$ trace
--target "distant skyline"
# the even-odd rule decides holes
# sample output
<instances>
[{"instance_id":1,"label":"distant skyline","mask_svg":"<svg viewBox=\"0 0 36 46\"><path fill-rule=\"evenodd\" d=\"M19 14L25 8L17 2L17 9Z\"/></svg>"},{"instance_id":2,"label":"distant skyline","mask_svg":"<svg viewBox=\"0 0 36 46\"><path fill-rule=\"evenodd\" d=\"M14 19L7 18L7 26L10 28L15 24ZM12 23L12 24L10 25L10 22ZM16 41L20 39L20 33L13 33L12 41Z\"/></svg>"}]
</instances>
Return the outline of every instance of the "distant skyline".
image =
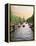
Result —
<instances>
[{"instance_id":1,"label":"distant skyline","mask_svg":"<svg viewBox=\"0 0 36 46\"><path fill-rule=\"evenodd\" d=\"M23 18L24 16L25 20L32 16L33 14L33 7L31 6L32 7L28 6L11 6L11 14L14 13L12 14L22 18Z\"/></svg>"}]
</instances>

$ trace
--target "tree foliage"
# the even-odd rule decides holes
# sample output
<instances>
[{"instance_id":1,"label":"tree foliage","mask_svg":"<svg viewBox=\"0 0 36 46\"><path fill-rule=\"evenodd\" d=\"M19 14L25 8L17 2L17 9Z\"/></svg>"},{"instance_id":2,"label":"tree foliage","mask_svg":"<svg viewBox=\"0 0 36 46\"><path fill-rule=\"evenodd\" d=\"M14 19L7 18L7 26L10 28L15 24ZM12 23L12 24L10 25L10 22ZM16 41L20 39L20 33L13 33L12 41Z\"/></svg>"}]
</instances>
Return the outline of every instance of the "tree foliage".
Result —
<instances>
[{"instance_id":1,"label":"tree foliage","mask_svg":"<svg viewBox=\"0 0 36 46\"><path fill-rule=\"evenodd\" d=\"M20 23L21 25L24 21L24 18L19 17L15 15L11 15L10 19L11 17L11 22L12 24L16 24Z\"/></svg>"},{"instance_id":2,"label":"tree foliage","mask_svg":"<svg viewBox=\"0 0 36 46\"><path fill-rule=\"evenodd\" d=\"M33 15L25 21L29 22L27 23L32 23L33 25L33 19L34 19Z\"/></svg>"}]
</instances>

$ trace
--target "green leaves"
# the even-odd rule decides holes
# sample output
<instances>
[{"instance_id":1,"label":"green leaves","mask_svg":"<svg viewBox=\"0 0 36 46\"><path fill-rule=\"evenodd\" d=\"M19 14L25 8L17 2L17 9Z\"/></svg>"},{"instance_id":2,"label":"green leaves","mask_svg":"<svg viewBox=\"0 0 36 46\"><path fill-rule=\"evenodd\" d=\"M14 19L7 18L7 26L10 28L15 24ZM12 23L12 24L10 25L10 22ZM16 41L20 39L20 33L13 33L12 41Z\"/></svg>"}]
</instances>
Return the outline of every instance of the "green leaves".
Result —
<instances>
[{"instance_id":1,"label":"green leaves","mask_svg":"<svg viewBox=\"0 0 36 46\"><path fill-rule=\"evenodd\" d=\"M34 19L32 14L32 17L31 17L26 20L28 23L32 23L33 25L33 19Z\"/></svg>"},{"instance_id":2,"label":"green leaves","mask_svg":"<svg viewBox=\"0 0 36 46\"><path fill-rule=\"evenodd\" d=\"M20 23L21 24L25 22L25 19L17 16L15 15L11 15L10 19L11 17L11 23L16 24ZM33 23L33 14L32 17L28 18L26 21L26 22L34 24Z\"/></svg>"},{"instance_id":3,"label":"green leaves","mask_svg":"<svg viewBox=\"0 0 36 46\"><path fill-rule=\"evenodd\" d=\"M18 23L22 24L24 22L24 18L19 17L15 15L11 15L10 19L11 17L11 22L14 24L18 24Z\"/></svg>"}]
</instances>

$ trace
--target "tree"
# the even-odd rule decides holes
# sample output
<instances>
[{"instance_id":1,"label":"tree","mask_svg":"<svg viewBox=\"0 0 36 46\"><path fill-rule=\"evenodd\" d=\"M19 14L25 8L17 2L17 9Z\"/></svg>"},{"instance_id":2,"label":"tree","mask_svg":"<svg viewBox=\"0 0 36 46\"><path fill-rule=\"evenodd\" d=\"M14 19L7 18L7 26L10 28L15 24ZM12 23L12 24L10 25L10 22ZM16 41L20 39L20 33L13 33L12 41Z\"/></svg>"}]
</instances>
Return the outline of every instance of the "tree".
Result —
<instances>
[{"instance_id":1,"label":"tree","mask_svg":"<svg viewBox=\"0 0 36 46\"><path fill-rule=\"evenodd\" d=\"M24 16L23 18L23 22L25 22Z\"/></svg>"},{"instance_id":2,"label":"tree","mask_svg":"<svg viewBox=\"0 0 36 46\"><path fill-rule=\"evenodd\" d=\"M19 16L19 23L21 23L21 18Z\"/></svg>"},{"instance_id":3,"label":"tree","mask_svg":"<svg viewBox=\"0 0 36 46\"><path fill-rule=\"evenodd\" d=\"M32 23L33 25L33 21L34 17L33 15L25 21L29 22L27 23Z\"/></svg>"}]
</instances>

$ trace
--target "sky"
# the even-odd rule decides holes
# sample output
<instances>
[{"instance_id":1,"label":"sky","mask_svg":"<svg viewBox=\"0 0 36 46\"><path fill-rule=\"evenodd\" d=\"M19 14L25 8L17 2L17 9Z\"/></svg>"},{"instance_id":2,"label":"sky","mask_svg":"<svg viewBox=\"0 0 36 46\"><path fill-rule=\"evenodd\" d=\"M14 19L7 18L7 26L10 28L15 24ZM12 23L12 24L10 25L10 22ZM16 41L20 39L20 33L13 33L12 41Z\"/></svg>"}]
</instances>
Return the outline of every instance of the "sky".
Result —
<instances>
[{"instance_id":1,"label":"sky","mask_svg":"<svg viewBox=\"0 0 36 46\"><path fill-rule=\"evenodd\" d=\"M24 16L25 20L32 16L33 12L33 7L31 6L32 7L28 6L11 6L11 14L14 13L12 14L22 18L23 18Z\"/></svg>"}]
</instances>

